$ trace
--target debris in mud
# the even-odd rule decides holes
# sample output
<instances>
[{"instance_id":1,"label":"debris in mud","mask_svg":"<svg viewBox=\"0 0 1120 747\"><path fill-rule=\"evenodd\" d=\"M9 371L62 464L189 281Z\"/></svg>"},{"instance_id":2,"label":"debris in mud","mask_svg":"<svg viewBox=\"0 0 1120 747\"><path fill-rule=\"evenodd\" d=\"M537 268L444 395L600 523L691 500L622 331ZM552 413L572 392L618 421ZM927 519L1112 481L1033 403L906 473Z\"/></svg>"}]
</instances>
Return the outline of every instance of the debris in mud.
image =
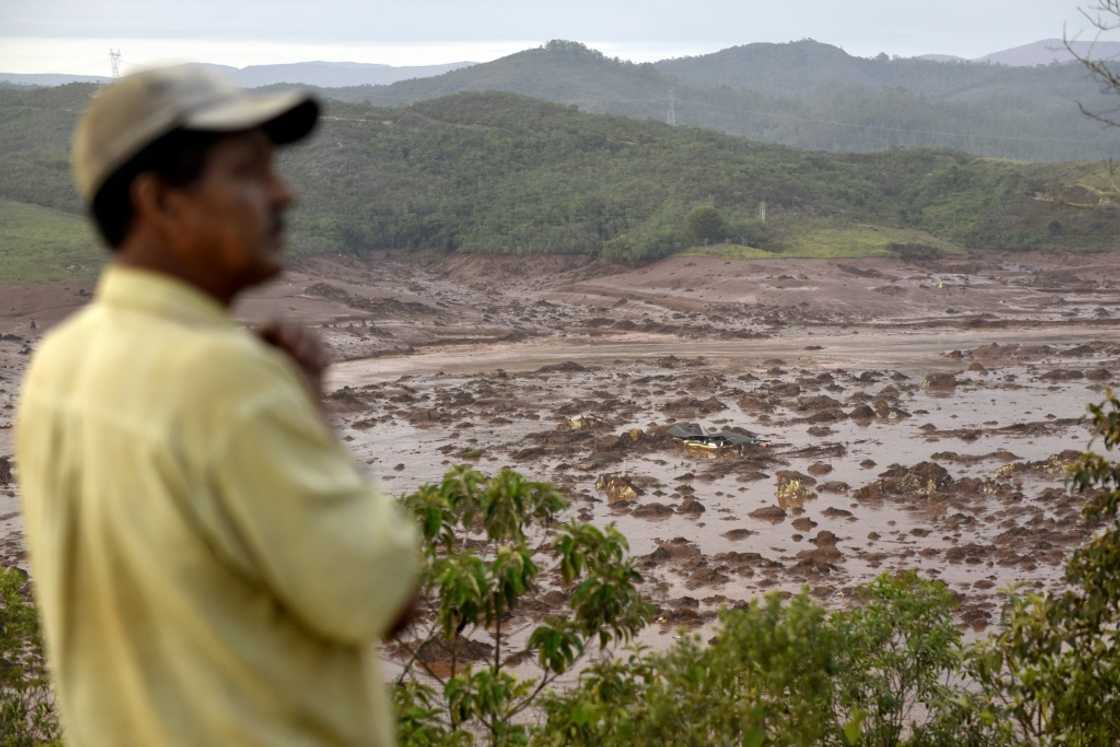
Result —
<instances>
[{"instance_id":1,"label":"debris in mud","mask_svg":"<svg viewBox=\"0 0 1120 747\"><path fill-rule=\"evenodd\" d=\"M763 446L767 443L758 435L746 430L737 428L731 429L725 429L716 433L706 433L702 427L694 423L682 423L669 427L668 434L686 447L711 451L724 450L733 450L741 453L745 447Z\"/></svg>"},{"instance_id":2,"label":"debris in mud","mask_svg":"<svg viewBox=\"0 0 1120 747\"><path fill-rule=\"evenodd\" d=\"M1044 460L1037 461L1008 464L996 471L994 476L998 479L1030 475L1055 479L1061 479L1067 477L1072 467L1082 458L1082 452L1074 450L1065 450Z\"/></svg>"},{"instance_id":3,"label":"debris in mud","mask_svg":"<svg viewBox=\"0 0 1120 747\"><path fill-rule=\"evenodd\" d=\"M580 415L566 418L565 423L570 431L579 431L591 429L595 427L603 425L602 419L591 415Z\"/></svg>"},{"instance_id":4,"label":"debris in mud","mask_svg":"<svg viewBox=\"0 0 1120 747\"><path fill-rule=\"evenodd\" d=\"M595 484L596 488L605 493L608 497L609 503L628 502L635 502L644 491L630 478L624 475L604 474L597 479Z\"/></svg>"},{"instance_id":5,"label":"debris in mud","mask_svg":"<svg viewBox=\"0 0 1120 747\"><path fill-rule=\"evenodd\" d=\"M1002 449L997 451L978 455L973 455L961 454L951 451L936 452L930 456L930 460L954 462L964 464L973 464L989 460L993 461L1012 462L1019 461L1020 457L1005 449Z\"/></svg>"},{"instance_id":6,"label":"debris in mud","mask_svg":"<svg viewBox=\"0 0 1120 747\"><path fill-rule=\"evenodd\" d=\"M778 505L784 510L798 512L802 509L805 503L817 498L817 494L811 490L809 486L814 483L807 483L797 478L784 477L779 475L778 479L777 496Z\"/></svg>"}]
</instances>

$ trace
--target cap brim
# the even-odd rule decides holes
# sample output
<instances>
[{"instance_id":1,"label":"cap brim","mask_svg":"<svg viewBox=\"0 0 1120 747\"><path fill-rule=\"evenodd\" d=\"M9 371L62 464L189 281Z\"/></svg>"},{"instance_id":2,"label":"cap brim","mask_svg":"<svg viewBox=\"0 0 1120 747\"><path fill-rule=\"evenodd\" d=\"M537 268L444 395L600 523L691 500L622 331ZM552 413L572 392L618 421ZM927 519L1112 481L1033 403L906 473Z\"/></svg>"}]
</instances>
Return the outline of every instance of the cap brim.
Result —
<instances>
[{"instance_id":1,"label":"cap brim","mask_svg":"<svg viewBox=\"0 0 1120 747\"><path fill-rule=\"evenodd\" d=\"M313 131L319 119L321 107L314 97L302 90L275 94L245 94L194 112L184 120L182 126L188 129L221 132L235 132L261 127L275 144L283 145L296 142L304 138Z\"/></svg>"}]
</instances>

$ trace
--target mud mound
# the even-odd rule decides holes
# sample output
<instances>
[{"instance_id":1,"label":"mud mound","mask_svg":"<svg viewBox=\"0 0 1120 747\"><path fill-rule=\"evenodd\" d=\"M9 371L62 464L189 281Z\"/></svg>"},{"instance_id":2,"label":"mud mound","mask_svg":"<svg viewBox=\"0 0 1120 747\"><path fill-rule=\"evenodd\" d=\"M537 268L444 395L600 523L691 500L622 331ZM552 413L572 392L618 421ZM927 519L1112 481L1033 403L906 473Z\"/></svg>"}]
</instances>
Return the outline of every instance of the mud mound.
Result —
<instances>
[{"instance_id":1,"label":"mud mound","mask_svg":"<svg viewBox=\"0 0 1120 747\"><path fill-rule=\"evenodd\" d=\"M922 496L926 497L950 487L954 481L945 468L933 462L922 462L910 467L895 465L879 475L880 479L855 491L853 495L858 501L875 501L887 498L908 498Z\"/></svg>"}]
</instances>

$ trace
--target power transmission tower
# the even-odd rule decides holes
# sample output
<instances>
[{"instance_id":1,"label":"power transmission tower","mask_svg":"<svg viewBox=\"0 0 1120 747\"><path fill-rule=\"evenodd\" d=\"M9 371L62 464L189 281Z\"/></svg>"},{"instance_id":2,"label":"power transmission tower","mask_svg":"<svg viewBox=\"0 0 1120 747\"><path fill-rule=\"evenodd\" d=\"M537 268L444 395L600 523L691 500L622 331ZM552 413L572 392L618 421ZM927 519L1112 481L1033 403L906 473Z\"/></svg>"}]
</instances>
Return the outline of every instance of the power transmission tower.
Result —
<instances>
[{"instance_id":1,"label":"power transmission tower","mask_svg":"<svg viewBox=\"0 0 1120 747\"><path fill-rule=\"evenodd\" d=\"M666 122L669 126L676 126L677 122L675 90L670 90L669 99L669 105Z\"/></svg>"},{"instance_id":2,"label":"power transmission tower","mask_svg":"<svg viewBox=\"0 0 1120 747\"><path fill-rule=\"evenodd\" d=\"M120 78L120 64L121 54L120 50L109 49L109 56L111 65L112 75L113 78Z\"/></svg>"}]
</instances>

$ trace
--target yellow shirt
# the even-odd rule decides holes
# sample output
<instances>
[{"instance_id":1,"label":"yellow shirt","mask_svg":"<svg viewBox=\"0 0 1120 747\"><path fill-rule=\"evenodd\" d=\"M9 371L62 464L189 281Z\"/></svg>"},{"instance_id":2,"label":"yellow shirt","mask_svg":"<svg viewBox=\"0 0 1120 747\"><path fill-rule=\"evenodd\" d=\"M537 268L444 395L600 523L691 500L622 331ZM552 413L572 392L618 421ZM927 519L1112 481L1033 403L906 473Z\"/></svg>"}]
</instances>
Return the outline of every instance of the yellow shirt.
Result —
<instances>
[{"instance_id":1,"label":"yellow shirt","mask_svg":"<svg viewBox=\"0 0 1120 747\"><path fill-rule=\"evenodd\" d=\"M46 337L27 372L17 422L17 461L33 580L44 624L46 649L67 741L71 745L390 745L394 725L375 646L411 594L419 567L417 530L360 473L322 418L289 360L238 326L218 303L167 276L112 266L103 277L94 302Z\"/></svg>"}]
</instances>

